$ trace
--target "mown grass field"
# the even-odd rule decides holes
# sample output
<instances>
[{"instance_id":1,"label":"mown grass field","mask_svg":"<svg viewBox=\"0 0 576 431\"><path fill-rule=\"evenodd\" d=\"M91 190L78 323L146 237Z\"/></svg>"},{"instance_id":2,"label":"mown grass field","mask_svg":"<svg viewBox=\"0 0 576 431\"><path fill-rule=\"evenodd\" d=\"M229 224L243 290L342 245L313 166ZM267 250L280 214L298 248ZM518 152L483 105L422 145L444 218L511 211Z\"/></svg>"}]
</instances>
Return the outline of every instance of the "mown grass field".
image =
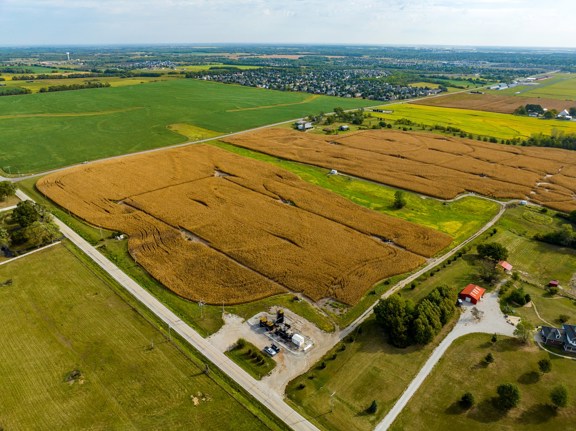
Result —
<instances>
[{"instance_id":1,"label":"mown grass field","mask_svg":"<svg viewBox=\"0 0 576 431\"><path fill-rule=\"evenodd\" d=\"M572 377L576 371L576 362L553 356L534 347L521 347L516 340L502 338L493 346L489 334L474 334L456 340L391 427L393 431L428 430L477 430L496 429L505 431L512 430L564 430L573 428L576 405L574 399L576 392L576 383ZM491 401L496 395L497 386L504 383L512 383L518 386L521 396L519 407L512 409L507 415L494 408ZM549 394L553 387L562 383L567 387L570 399L568 407L556 411L550 407ZM461 409L456 403L465 392L472 392L477 404L467 411ZM537 362L542 359L550 359L553 371L543 375L539 374ZM483 365L483 358L491 351L496 361L488 366Z\"/></svg>"},{"instance_id":2,"label":"mown grass field","mask_svg":"<svg viewBox=\"0 0 576 431\"><path fill-rule=\"evenodd\" d=\"M372 317L362 325L361 331L353 334L352 338L338 345L306 373L292 381L287 388L288 399L303 410L304 414L322 429L333 431L370 430L382 419L416 374L436 346L436 342L424 347L411 347L404 349L398 349L385 342L382 332ZM365 412L373 400L377 400L378 410L374 415ZM439 342L449 328L445 328L437 342ZM325 369L320 365L325 362ZM336 358L331 360L335 352Z\"/></svg>"},{"instance_id":3,"label":"mown grass field","mask_svg":"<svg viewBox=\"0 0 576 431\"><path fill-rule=\"evenodd\" d=\"M497 94L516 95L522 97L536 97L557 99L567 101L567 107L574 106L576 98L576 75L572 74L554 74L551 78L535 82L539 85L521 86L493 92Z\"/></svg>"},{"instance_id":4,"label":"mown grass field","mask_svg":"<svg viewBox=\"0 0 576 431\"><path fill-rule=\"evenodd\" d=\"M188 79L181 79L142 85L6 97L0 99L0 169L10 169L12 173L37 172L90 160L170 145L186 141L185 137L168 129L171 124L183 123L222 133L236 131L287 120L322 111L329 112L335 107L354 108L374 104L369 101L318 96L306 94L274 91Z\"/></svg>"},{"instance_id":5,"label":"mown grass field","mask_svg":"<svg viewBox=\"0 0 576 431\"><path fill-rule=\"evenodd\" d=\"M59 245L0 267L0 280L13 279L13 285L0 288L0 335L2 342L0 353L0 397L2 404L0 427L7 429L236 429L252 430L269 428L254 416L254 408L246 399L233 397L203 371L202 361L189 359L113 291L106 276L92 270L63 245Z\"/></svg>"},{"instance_id":6,"label":"mown grass field","mask_svg":"<svg viewBox=\"0 0 576 431\"><path fill-rule=\"evenodd\" d=\"M542 325L561 327L562 322L558 321L561 314L569 317L567 323L572 324L576 324L576 302L563 296L557 295L552 296L548 293L543 288L524 283L520 283L524 289L531 297L531 305L513 309L516 315L520 316L523 320L527 321L535 327Z\"/></svg>"},{"instance_id":7,"label":"mown grass field","mask_svg":"<svg viewBox=\"0 0 576 431\"><path fill-rule=\"evenodd\" d=\"M498 233L490 241L496 241L506 246L510 255L508 261L514 266L514 270L520 271L524 279L538 286L545 287L550 280L558 279L561 285L567 287L571 278L576 272L576 250L552 245L533 240L533 236L538 233L544 233L558 228L567 221L554 216L554 212L541 213L537 207L525 207L519 206L507 211L497 225Z\"/></svg>"},{"instance_id":8,"label":"mown grass field","mask_svg":"<svg viewBox=\"0 0 576 431\"><path fill-rule=\"evenodd\" d=\"M439 125L456 127L467 133L501 139L526 138L538 133L551 134L553 130L562 131L566 133L576 133L576 122L571 122L559 120L545 120L541 119L465 109L447 108L410 104L395 104L391 105L384 105L382 109L393 110L393 114L372 113L373 116L387 120L393 121L405 118L417 123L421 123L430 126Z\"/></svg>"}]
</instances>

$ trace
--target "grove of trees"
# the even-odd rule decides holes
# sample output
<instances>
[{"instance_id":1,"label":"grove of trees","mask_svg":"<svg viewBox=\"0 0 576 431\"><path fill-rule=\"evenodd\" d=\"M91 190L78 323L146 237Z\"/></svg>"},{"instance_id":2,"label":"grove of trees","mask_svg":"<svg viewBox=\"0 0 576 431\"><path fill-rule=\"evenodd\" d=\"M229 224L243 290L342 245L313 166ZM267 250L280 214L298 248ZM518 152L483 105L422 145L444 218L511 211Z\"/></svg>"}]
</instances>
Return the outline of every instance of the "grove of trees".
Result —
<instances>
[{"instance_id":1,"label":"grove of trees","mask_svg":"<svg viewBox=\"0 0 576 431\"><path fill-rule=\"evenodd\" d=\"M426 344L431 342L453 315L455 311L455 295L453 290L446 286L439 286L416 305L411 301L403 298L397 294L382 300L378 303L374 310L377 321L384 331L392 345L402 348L415 344Z\"/></svg>"}]
</instances>

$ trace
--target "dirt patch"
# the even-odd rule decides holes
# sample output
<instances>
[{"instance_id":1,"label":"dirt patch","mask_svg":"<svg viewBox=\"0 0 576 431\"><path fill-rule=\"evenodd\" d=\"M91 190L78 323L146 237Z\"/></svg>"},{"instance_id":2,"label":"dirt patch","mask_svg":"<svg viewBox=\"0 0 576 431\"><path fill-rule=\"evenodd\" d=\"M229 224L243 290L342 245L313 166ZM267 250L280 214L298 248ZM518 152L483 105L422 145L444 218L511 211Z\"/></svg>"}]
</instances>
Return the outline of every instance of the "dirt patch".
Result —
<instances>
[{"instance_id":1,"label":"dirt patch","mask_svg":"<svg viewBox=\"0 0 576 431\"><path fill-rule=\"evenodd\" d=\"M476 110L499 113L511 114L520 106L528 104L537 104L548 109L555 109L559 112L572 106L576 106L576 101L565 101L554 99L548 99L529 97L496 95L492 94L482 94L456 93L458 94L448 95L442 97L428 98L410 103L431 106L452 108Z\"/></svg>"}]
</instances>

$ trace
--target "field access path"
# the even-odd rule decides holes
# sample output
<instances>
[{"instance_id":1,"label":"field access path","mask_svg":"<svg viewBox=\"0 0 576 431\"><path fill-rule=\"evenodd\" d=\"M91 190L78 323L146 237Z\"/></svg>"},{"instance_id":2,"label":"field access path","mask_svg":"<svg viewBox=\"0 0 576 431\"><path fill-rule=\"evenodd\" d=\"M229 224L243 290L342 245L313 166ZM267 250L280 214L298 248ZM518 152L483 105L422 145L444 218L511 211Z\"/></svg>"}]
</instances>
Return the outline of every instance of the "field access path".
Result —
<instances>
[{"instance_id":1,"label":"field access path","mask_svg":"<svg viewBox=\"0 0 576 431\"><path fill-rule=\"evenodd\" d=\"M319 431L315 426L285 403L281 395L256 381L247 373L208 341L201 336L157 299L133 280L114 264L64 223L54 216L54 220L63 234L67 238L105 271L129 293L151 311L173 331L177 333L187 342L227 375L293 430L300 431ZM17 197L22 200L33 200L20 190L17 190Z\"/></svg>"}]
</instances>

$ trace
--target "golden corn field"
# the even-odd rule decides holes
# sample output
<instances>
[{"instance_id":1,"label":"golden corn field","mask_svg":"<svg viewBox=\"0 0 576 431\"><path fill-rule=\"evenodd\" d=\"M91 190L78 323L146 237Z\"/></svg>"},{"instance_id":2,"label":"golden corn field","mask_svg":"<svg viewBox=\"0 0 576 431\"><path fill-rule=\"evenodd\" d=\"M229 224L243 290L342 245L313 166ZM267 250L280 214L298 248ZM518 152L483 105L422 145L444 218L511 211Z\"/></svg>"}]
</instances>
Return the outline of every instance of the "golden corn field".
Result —
<instances>
[{"instance_id":1,"label":"golden corn field","mask_svg":"<svg viewBox=\"0 0 576 431\"><path fill-rule=\"evenodd\" d=\"M90 223L128 234L131 256L160 282L183 297L214 304L247 302L287 291L300 292L314 300L331 297L353 305L379 280L414 269L451 242L451 238L442 233L360 207L330 192L302 181L296 175L259 161L248 159L211 146L196 145L71 168L42 178L36 185L45 195Z\"/></svg>"},{"instance_id":2,"label":"golden corn field","mask_svg":"<svg viewBox=\"0 0 576 431\"><path fill-rule=\"evenodd\" d=\"M470 192L496 198L508 198L527 199L555 209L568 212L576 209L576 152L549 148L507 146L434 134L381 130L364 131L336 136L322 136L298 132L286 129L267 129L226 138L229 143L287 159L316 165L397 187L444 199L451 199L462 193Z\"/></svg>"}]
</instances>

